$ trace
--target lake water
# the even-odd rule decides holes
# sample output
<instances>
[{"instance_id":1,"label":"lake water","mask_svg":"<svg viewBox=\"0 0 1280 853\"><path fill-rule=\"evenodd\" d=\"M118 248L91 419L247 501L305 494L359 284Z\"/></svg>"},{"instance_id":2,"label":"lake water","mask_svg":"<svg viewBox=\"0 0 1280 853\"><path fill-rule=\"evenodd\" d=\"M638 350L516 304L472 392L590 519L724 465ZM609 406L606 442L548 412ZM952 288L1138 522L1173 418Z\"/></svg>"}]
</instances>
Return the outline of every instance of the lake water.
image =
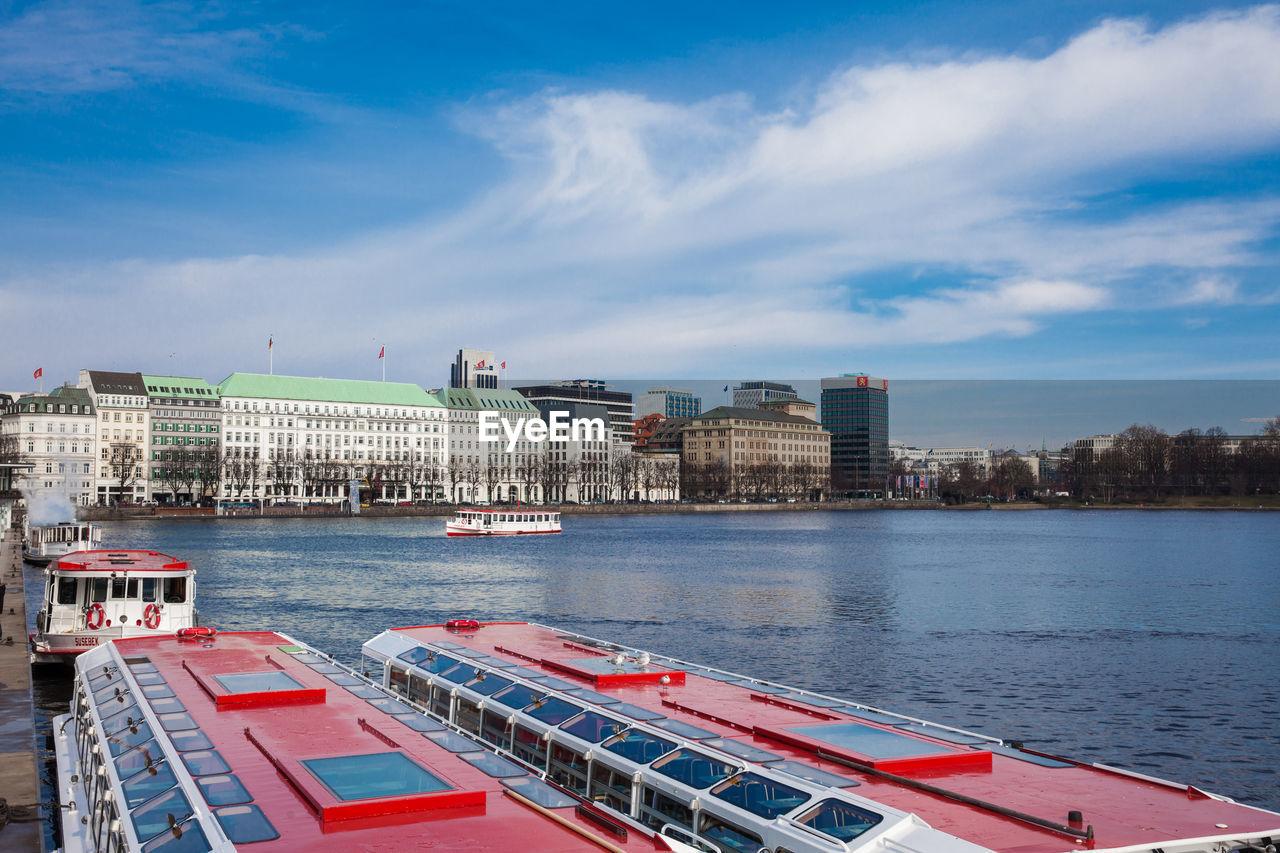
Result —
<instances>
[{"instance_id":1,"label":"lake water","mask_svg":"<svg viewBox=\"0 0 1280 853\"><path fill-rule=\"evenodd\" d=\"M275 629L353 661L361 642L388 627L441 622L451 617L537 621L625 644L1027 743L1031 748L1130 768L1280 810L1280 514L1219 512L866 512L567 517L563 536L445 539L442 518L130 522L104 524L108 547L150 548L189 560L198 568L201 620L222 630ZM56 686L39 687L37 701L50 710L63 700Z\"/></svg>"}]
</instances>

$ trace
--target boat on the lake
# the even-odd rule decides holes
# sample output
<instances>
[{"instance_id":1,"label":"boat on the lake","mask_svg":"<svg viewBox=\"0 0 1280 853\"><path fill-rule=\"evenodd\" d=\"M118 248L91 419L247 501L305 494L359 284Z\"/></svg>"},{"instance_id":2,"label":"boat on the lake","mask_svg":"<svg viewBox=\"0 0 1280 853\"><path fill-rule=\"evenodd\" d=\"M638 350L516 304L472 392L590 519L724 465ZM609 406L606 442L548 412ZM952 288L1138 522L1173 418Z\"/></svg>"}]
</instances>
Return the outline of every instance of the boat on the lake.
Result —
<instances>
[{"instance_id":1,"label":"boat on the lake","mask_svg":"<svg viewBox=\"0 0 1280 853\"><path fill-rule=\"evenodd\" d=\"M143 851L466 849L472 851L677 851L943 853L1064 853L1076 850L1181 853L1256 853L1280 838L1280 814L1127 770L1055 756L1000 739L533 624L458 620L442 625L389 630L365 643L360 668L351 668L286 635L265 632L127 639L91 650L77 660L72 712L53 721L65 851Z\"/></svg>"},{"instance_id":2,"label":"boat on the lake","mask_svg":"<svg viewBox=\"0 0 1280 853\"><path fill-rule=\"evenodd\" d=\"M45 569L43 604L36 617L36 631L28 637L33 663L51 663L64 661L111 640L143 636L170 635L199 624L195 603L196 570L186 562L152 550L86 550L65 554Z\"/></svg>"},{"instance_id":3,"label":"boat on the lake","mask_svg":"<svg viewBox=\"0 0 1280 853\"><path fill-rule=\"evenodd\" d=\"M462 509L457 511L452 519L446 521L446 535L451 536L547 534L562 532L560 513L537 508L488 510L476 509Z\"/></svg>"},{"instance_id":4,"label":"boat on the lake","mask_svg":"<svg viewBox=\"0 0 1280 853\"><path fill-rule=\"evenodd\" d=\"M46 566L55 559L72 552L97 549L100 545L103 531L99 525L86 522L65 522L56 524L27 526L23 548L23 559L28 563L41 567Z\"/></svg>"}]
</instances>

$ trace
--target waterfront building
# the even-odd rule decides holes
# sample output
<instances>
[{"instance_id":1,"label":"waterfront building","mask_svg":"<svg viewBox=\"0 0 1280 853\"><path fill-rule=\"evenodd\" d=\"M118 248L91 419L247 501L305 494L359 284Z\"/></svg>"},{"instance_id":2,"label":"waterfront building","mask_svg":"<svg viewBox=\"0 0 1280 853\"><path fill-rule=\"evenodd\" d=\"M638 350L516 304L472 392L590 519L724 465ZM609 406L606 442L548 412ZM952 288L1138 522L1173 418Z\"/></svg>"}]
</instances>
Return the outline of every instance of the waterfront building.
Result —
<instances>
[{"instance_id":1,"label":"waterfront building","mask_svg":"<svg viewBox=\"0 0 1280 853\"><path fill-rule=\"evenodd\" d=\"M684 429L693 421L690 416L685 418L668 418L661 421L654 427L651 435L647 438L644 449L647 453L658 453L675 456L679 458L683 455L684 441Z\"/></svg>"},{"instance_id":2,"label":"waterfront building","mask_svg":"<svg viewBox=\"0 0 1280 853\"><path fill-rule=\"evenodd\" d=\"M821 379L821 419L823 428L831 435L831 460L832 482L835 491L845 494L880 494L884 489L889 466L888 434L889 428L888 380L860 374L845 374L839 377Z\"/></svg>"},{"instance_id":3,"label":"waterfront building","mask_svg":"<svg viewBox=\"0 0 1280 853\"><path fill-rule=\"evenodd\" d=\"M635 413L642 417L652 414L659 414L666 418L695 416L701 412L701 399L690 390L665 386L647 388L645 393L639 396L636 401Z\"/></svg>"},{"instance_id":4,"label":"waterfront building","mask_svg":"<svg viewBox=\"0 0 1280 853\"><path fill-rule=\"evenodd\" d=\"M592 403L555 401L536 403L540 416L549 423L553 412L566 412L570 422L579 419L599 419L606 426L603 438L583 432L576 438L541 442L541 481L546 499L553 502L580 503L602 502L615 496L625 496L631 489L635 469L629 446L621 453L611 452L615 445L608 408Z\"/></svg>"},{"instance_id":5,"label":"waterfront building","mask_svg":"<svg viewBox=\"0 0 1280 853\"><path fill-rule=\"evenodd\" d=\"M643 416L633 422L633 452L649 449L648 445L655 431L666 418L658 413L651 413Z\"/></svg>"},{"instance_id":6,"label":"waterfront building","mask_svg":"<svg viewBox=\"0 0 1280 853\"><path fill-rule=\"evenodd\" d=\"M521 394L511 389L467 388L450 388L441 390L449 425L448 438L443 474L443 493L453 503L537 502L546 492L541 447L523 436L523 423L540 415L539 410ZM479 416L482 411L495 412L521 435L512 450L507 451L508 437L499 430L499 441L482 442L479 432Z\"/></svg>"},{"instance_id":7,"label":"waterfront building","mask_svg":"<svg viewBox=\"0 0 1280 853\"><path fill-rule=\"evenodd\" d=\"M198 501L204 494L219 466L221 421L222 415L217 389L200 378L147 375L142 376L149 398L150 430L149 462L152 497L163 503L175 504Z\"/></svg>"},{"instance_id":8,"label":"waterfront building","mask_svg":"<svg viewBox=\"0 0 1280 853\"><path fill-rule=\"evenodd\" d=\"M141 502L149 496L149 468L147 464L149 401L142 374L81 369L77 386L87 391L98 413L98 456L95 473L95 499L99 505Z\"/></svg>"},{"instance_id":9,"label":"waterfront building","mask_svg":"<svg viewBox=\"0 0 1280 853\"><path fill-rule=\"evenodd\" d=\"M15 486L25 496L29 509L41 504L60 510L58 521L75 519L71 506L89 506L96 498L94 486L97 461L97 419L94 405L87 391L79 387L62 386L46 394L31 394L13 399L4 406L0 422L0 459L22 465L16 469Z\"/></svg>"},{"instance_id":10,"label":"waterfront building","mask_svg":"<svg viewBox=\"0 0 1280 853\"><path fill-rule=\"evenodd\" d=\"M716 408L692 418L682 431L684 471L682 490L685 495L779 496L784 493L818 500L827 493L830 476L832 436L811 418L776 410L773 406L746 408L725 406Z\"/></svg>"},{"instance_id":11,"label":"waterfront building","mask_svg":"<svg viewBox=\"0 0 1280 853\"><path fill-rule=\"evenodd\" d=\"M979 475L985 476L990 469L993 452L990 448L983 448L976 446L961 446L947 447L937 446L924 448L908 446L899 441L889 441L890 461L904 461L909 468L929 474L938 474L942 468L954 468L962 463L970 463Z\"/></svg>"},{"instance_id":12,"label":"waterfront building","mask_svg":"<svg viewBox=\"0 0 1280 853\"><path fill-rule=\"evenodd\" d=\"M350 482L358 482L362 500L425 500L438 492L448 451L448 416L442 401L412 383L402 383L233 373L216 386L222 409L221 437L223 460L221 497L225 499L262 499L338 503L348 499Z\"/></svg>"},{"instance_id":13,"label":"waterfront building","mask_svg":"<svg viewBox=\"0 0 1280 853\"><path fill-rule=\"evenodd\" d=\"M493 352L466 348L459 350L454 362L451 366L449 388L469 388L496 389L498 385L498 370Z\"/></svg>"},{"instance_id":14,"label":"waterfront building","mask_svg":"<svg viewBox=\"0 0 1280 853\"><path fill-rule=\"evenodd\" d=\"M579 379L544 385L519 387L515 389L540 408L545 403L592 403L602 405L607 409L615 455L619 452L629 452L634 436L634 402L631 393L614 390L601 380Z\"/></svg>"},{"instance_id":15,"label":"waterfront building","mask_svg":"<svg viewBox=\"0 0 1280 853\"><path fill-rule=\"evenodd\" d=\"M637 448L633 452L632 457L635 468L634 478L635 486L634 493L635 499L646 502L671 502L678 501L680 496L680 459L677 454Z\"/></svg>"},{"instance_id":16,"label":"waterfront building","mask_svg":"<svg viewBox=\"0 0 1280 853\"><path fill-rule=\"evenodd\" d=\"M792 385L760 380L743 382L732 390L733 407L754 409L762 402L779 399L799 399L799 394Z\"/></svg>"}]
</instances>

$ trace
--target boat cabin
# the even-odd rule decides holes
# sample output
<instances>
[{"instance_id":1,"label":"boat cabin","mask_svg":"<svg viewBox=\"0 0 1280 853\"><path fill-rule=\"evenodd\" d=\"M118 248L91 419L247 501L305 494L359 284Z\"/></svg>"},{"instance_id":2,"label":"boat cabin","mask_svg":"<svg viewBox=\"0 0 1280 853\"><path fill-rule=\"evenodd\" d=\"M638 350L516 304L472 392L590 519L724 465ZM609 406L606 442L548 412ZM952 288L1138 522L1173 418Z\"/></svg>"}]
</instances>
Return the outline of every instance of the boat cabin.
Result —
<instances>
[{"instance_id":1,"label":"boat cabin","mask_svg":"<svg viewBox=\"0 0 1280 853\"><path fill-rule=\"evenodd\" d=\"M446 525L446 533L450 536L483 535L510 535L556 533L562 532L559 512L534 508L524 509L500 509L492 510L470 509L459 510Z\"/></svg>"},{"instance_id":2,"label":"boat cabin","mask_svg":"<svg viewBox=\"0 0 1280 853\"><path fill-rule=\"evenodd\" d=\"M31 638L36 661L47 662L68 655L74 655L108 640L152 634L169 634L198 623L195 607L195 571L188 563L155 551L99 551L74 551L51 564L46 570L44 603L36 619L36 634Z\"/></svg>"},{"instance_id":3,"label":"boat cabin","mask_svg":"<svg viewBox=\"0 0 1280 853\"><path fill-rule=\"evenodd\" d=\"M40 525L27 527L25 561L37 565L46 565L54 559L75 551L95 550L101 544L102 531L99 525L89 523L67 522L54 525Z\"/></svg>"}]
</instances>

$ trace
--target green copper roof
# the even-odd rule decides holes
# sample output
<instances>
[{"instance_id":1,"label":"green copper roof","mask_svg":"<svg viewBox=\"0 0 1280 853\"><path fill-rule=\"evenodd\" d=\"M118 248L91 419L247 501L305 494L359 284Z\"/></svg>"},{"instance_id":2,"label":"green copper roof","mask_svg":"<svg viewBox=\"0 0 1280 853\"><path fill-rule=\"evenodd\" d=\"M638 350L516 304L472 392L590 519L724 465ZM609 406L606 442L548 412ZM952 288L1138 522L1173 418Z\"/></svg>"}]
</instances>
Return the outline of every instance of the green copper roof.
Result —
<instances>
[{"instance_id":1,"label":"green copper roof","mask_svg":"<svg viewBox=\"0 0 1280 853\"><path fill-rule=\"evenodd\" d=\"M47 406L61 404L68 405L75 405L82 407L78 414L92 414L92 400L87 391L81 388L70 386L60 386L45 394L35 394L25 395L14 401L14 411L30 411L29 406L36 406L38 411L42 413L48 411Z\"/></svg>"},{"instance_id":2,"label":"green copper roof","mask_svg":"<svg viewBox=\"0 0 1280 853\"><path fill-rule=\"evenodd\" d=\"M203 379L187 377L142 375L143 381L150 396L199 399L218 399L217 389L211 386Z\"/></svg>"},{"instance_id":3,"label":"green copper roof","mask_svg":"<svg viewBox=\"0 0 1280 853\"><path fill-rule=\"evenodd\" d=\"M522 411L537 413L538 409L519 392L509 389L452 388L442 390L448 408L494 411Z\"/></svg>"},{"instance_id":4,"label":"green copper roof","mask_svg":"<svg viewBox=\"0 0 1280 853\"><path fill-rule=\"evenodd\" d=\"M233 373L220 383L217 390L224 397L266 398L315 401L427 407L441 407L441 401L412 383L298 377L241 373Z\"/></svg>"}]
</instances>

